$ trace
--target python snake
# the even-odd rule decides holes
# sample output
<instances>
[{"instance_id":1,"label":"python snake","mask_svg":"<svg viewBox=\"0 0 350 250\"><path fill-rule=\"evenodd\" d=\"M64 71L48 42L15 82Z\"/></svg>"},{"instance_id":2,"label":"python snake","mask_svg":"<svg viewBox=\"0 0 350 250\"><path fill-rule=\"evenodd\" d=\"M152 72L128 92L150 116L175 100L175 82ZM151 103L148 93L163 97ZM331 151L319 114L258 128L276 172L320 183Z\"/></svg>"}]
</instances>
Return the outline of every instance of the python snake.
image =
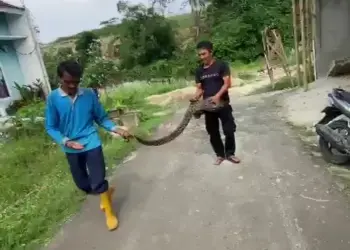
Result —
<instances>
[{"instance_id":1,"label":"python snake","mask_svg":"<svg viewBox=\"0 0 350 250\"><path fill-rule=\"evenodd\" d=\"M192 117L199 119L204 112L215 112L222 108L227 103L222 102L218 104L214 104L211 100L211 98L209 98L199 101L191 102L186 111L181 121L177 127L169 134L163 137L156 139L147 140L134 135L134 138L140 143L144 145L151 146L158 146L163 145L173 140L182 134L182 133L188 125Z\"/></svg>"}]
</instances>

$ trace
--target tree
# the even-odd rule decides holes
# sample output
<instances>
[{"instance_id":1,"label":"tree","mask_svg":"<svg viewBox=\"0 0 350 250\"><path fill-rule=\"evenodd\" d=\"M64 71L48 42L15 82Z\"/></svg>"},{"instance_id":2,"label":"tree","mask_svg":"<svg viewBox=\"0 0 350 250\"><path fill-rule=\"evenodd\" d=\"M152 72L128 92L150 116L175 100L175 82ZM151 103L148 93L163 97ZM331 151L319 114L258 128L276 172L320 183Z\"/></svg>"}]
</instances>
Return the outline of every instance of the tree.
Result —
<instances>
[{"instance_id":1,"label":"tree","mask_svg":"<svg viewBox=\"0 0 350 250\"><path fill-rule=\"evenodd\" d=\"M75 49L78 55L79 61L83 67L85 67L89 59L89 49L92 47L96 47L97 44L99 48L100 46L98 38L94 33L90 31L85 31L87 32L83 32L78 39L75 44Z\"/></svg>"},{"instance_id":2,"label":"tree","mask_svg":"<svg viewBox=\"0 0 350 250\"><path fill-rule=\"evenodd\" d=\"M74 57L74 53L71 47L62 47L58 49L57 52L56 56L61 59L66 59Z\"/></svg>"},{"instance_id":3,"label":"tree","mask_svg":"<svg viewBox=\"0 0 350 250\"><path fill-rule=\"evenodd\" d=\"M206 21L207 25L210 29L211 38L214 42L217 50L217 56L233 60L240 60L246 62L254 60L263 54L261 42L261 31L266 27L274 27L282 31L284 43L286 45L291 44L292 32L292 8L290 0L272 0L268 1L264 0L210 0L210 3L206 9Z\"/></svg>"},{"instance_id":4,"label":"tree","mask_svg":"<svg viewBox=\"0 0 350 250\"><path fill-rule=\"evenodd\" d=\"M185 0L182 4L182 6L187 6L188 4L191 8L191 14L193 18L195 31L195 32L194 38L196 42L201 33L201 21L202 13L205 8L207 3L208 3L208 0ZM153 0L152 2L152 6L158 5L162 8L164 9L171 3L175 1L176 0Z\"/></svg>"},{"instance_id":5,"label":"tree","mask_svg":"<svg viewBox=\"0 0 350 250\"><path fill-rule=\"evenodd\" d=\"M206 1L204 0L187 0L187 2L185 3L189 4L191 8L191 12L194 20L194 27L196 31L195 34L195 41L197 41L201 33L201 21L202 11L204 10L206 3Z\"/></svg>"},{"instance_id":6,"label":"tree","mask_svg":"<svg viewBox=\"0 0 350 250\"><path fill-rule=\"evenodd\" d=\"M114 25L118 23L117 22L120 20L118 19L119 18L113 17L107 20L101 21L100 24L102 26Z\"/></svg>"},{"instance_id":7,"label":"tree","mask_svg":"<svg viewBox=\"0 0 350 250\"><path fill-rule=\"evenodd\" d=\"M136 5L130 5L126 2L120 1L117 5L118 10L124 17L121 24L120 40L121 44L119 50L122 67L127 68L131 68L137 65L144 66L161 59L170 59L173 55L176 49L175 34L169 20L155 12L153 8L147 8L143 5L140 4Z\"/></svg>"}]
</instances>

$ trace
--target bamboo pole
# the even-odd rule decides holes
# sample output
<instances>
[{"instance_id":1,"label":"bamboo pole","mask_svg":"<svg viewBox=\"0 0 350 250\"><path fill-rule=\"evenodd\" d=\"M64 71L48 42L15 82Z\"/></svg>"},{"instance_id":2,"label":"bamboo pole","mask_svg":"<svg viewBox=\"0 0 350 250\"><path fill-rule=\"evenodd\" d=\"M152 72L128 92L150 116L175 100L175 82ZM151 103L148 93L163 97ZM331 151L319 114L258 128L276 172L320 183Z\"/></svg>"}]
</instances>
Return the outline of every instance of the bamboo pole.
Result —
<instances>
[{"instance_id":1,"label":"bamboo pole","mask_svg":"<svg viewBox=\"0 0 350 250\"><path fill-rule=\"evenodd\" d=\"M281 36L279 36L281 35L276 33L276 30L271 30L271 32L273 36L275 41L275 46L276 44L278 49L279 47L279 50L275 50L275 52L279 57L282 64L282 66L286 74L289 78L291 83L292 88L293 87L295 86L294 83L291 72L289 68L287 57L285 52Z\"/></svg>"},{"instance_id":2,"label":"bamboo pole","mask_svg":"<svg viewBox=\"0 0 350 250\"><path fill-rule=\"evenodd\" d=\"M310 3L312 1L308 0L305 0L305 36L306 44L305 51L306 55L307 71L307 76L306 74L307 82L309 83L312 81L311 76L311 36L310 32L311 28L310 17L310 12L311 8Z\"/></svg>"},{"instance_id":3,"label":"bamboo pole","mask_svg":"<svg viewBox=\"0 0 350 250\"><path fill-rule=\"evenodd\" d=\"M315 65L316 61L315 54L315 48L316 30L316 0L312 0L311 3L311 21L312 39L312 57L311 55L312 61L312 72L313 80L317 79L316 78L316 69Z\"/></svg>"},{"instance_id":4,"label":"bamboo pole","mask_svg":"<svg viewBox=\"0 0 350 250\"><path fill-rule=\"evenodd\" d=\"M301 47L302 53L303 74L303 84L305 92L308 88L307 75L307 71L306 52L306 45L305 26L305 10L304 8L305 4L305 0L301 0L299 1L300 13L300 23L301 29L300 27L301 33L301 37L302 43Z\"/></svg>"},{"instance_id":5,"label":"bamboo pole","mask_svg":"<svg viewBox=\"0 0 350 250\"><path fill-rule=\"evenodd\" d=\"M292 0L293 12L293 22L294 38L295 56L296 63L297 67L297 82L300 87L301 85L301 81L300 62L299 52L298 31L298 26L296 8L296 0Z\"/></svg>"},{"instance_id":6,"label":"bamboo pole","mask_svg":"<svg viewBox=\"0 0 350 250\"><path fill-rule=\"evenodd\" d=\"M309 47L308 48L309 52L308 59L308 70L309 82L310 82L314 81L313 62L313 41L314 37L313 28L313 0L307 0L308 2L308 43Z\"/></svg>"},{"instance_id":7,"label":"bamboo pole","mask_svg":"<svg viewBox=\"0 0 350 250\"><path fill-rule=\"evenodd\" d=\"M267 42L267 33L266 35L267 28L265 28L264 31L261 32L262 36L262 40L264 52L264 56L266 64L266 70L267 70L270 81L273 90L274 88L275 90L275 84L273 74L273 70L270 64L268 55Z\"/></svg>"}]
</instances>

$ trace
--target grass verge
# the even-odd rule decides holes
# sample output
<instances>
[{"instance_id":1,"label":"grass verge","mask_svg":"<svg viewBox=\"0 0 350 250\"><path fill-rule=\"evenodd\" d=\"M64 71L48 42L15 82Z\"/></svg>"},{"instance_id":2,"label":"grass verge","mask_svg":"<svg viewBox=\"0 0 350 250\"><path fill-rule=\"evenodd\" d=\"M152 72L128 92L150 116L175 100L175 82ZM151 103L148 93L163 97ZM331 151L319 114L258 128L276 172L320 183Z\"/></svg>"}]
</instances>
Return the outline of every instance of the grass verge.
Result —
<instances>
[{"instance_id":1,"label":"grass verge","mask_svg":"<svg viewBox=\"0 0 350 250\"><path fill-rule=\"evenodd\" d=\"M259 58L259 59L253 62L249 63L245 63L238 61L231 63L231 65L230 65L234 72L239 72L237 73L243 72L247 72L258 71L264 68L264 62L262 58Z\"/></svg>"},{"instance_id":2,"label":"grass verge","mask_svg":"<svg viewBox=\"0 0 350 250\"><path fill-rule=\"evenodd\" d=\"M85 197L73 184L65 157L61 151L46 134L42 124L37 123L33 126L23 127L19 129L13 129L12 139L0 146L0 188L2 192L0 199L0 250L37 250L51 238L59 227L66 219L79 210L81 204ZM143 99L149 95L162 93L182 87L183 83L168 84L124 86L109 94L111 101L108 105L113 106L118 99L130 108L138 108L141 113L140 129L148 132L155 128L164 121L167 117L153 117L152 113L162 110L161 106L147 105ZM101 132L101 137L103 141L108 173L112 172L117 163L137 147L136 143L126 143L120 140L112 139L107 133ZM36 114L40 117L44 114Z\"/></svg>"},{"instance_id":3,"label":"grass verge","mask_svg":"<svg viewBox=\"0 0 350 250\"><path fill-rule=\"evenodd\" d=\"M294 87L292 86L290 77L284 76L286 77L283 77L276 82L274 87L274 89L270 83L270 85L266 85L262 87L257 89L248 95L251 95L260 94L264 93L282 90L287 89L297 88L297 81L296 77L292 77L292 79L295 85Z\"/></svg>"}]
</instances>

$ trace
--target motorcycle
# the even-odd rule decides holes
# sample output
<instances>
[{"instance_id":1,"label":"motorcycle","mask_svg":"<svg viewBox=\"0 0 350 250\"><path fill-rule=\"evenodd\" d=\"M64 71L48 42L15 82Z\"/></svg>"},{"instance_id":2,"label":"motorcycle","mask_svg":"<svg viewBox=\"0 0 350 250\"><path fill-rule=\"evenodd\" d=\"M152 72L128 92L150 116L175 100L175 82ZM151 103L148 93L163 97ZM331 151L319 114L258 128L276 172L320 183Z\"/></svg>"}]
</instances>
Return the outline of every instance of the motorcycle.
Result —
<instances>
[{"instance_id":1,"label":"motorcycle","mask_svg":"<svg viewBox=\"0 0 350 250\"><path fill-rule=\"evenodd\" d=\"M324 116L315 126L316 132L319 136L319 146L322 156L327 162L338 165L346 164L350 159L350 92L344 90L340 88L335 88L328 95L328 99L329 105L322 110Z\"/></svg>"}]
</instances>

